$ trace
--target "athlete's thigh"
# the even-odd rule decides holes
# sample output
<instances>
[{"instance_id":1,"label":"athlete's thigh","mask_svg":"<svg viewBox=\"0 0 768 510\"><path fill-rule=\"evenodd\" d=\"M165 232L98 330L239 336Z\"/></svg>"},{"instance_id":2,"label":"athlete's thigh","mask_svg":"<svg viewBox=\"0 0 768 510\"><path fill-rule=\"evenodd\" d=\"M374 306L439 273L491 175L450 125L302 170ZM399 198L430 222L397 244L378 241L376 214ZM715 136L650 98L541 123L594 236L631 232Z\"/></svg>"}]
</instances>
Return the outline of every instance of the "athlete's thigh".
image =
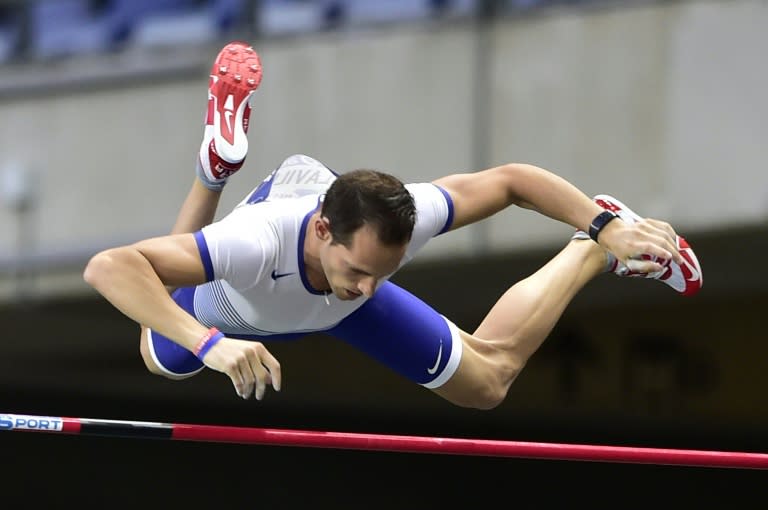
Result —
<instances>
[{"instance_id":1,"label":"athlete's thigh","mask_svg":"<svg viewBox=\"0 0 768 510\"><path fill-rule=\"evenodd\" d=\"M409 379L430 389L439 388L452 376L459 364L462 354L462 342L456 326L426 303L406 290L390 282L385 282L365 304L328 332L334 336L350 344Z\"/></svg>"},{"instance_id":2,"label":"athlete's thigh","mask_svg":"<svg viewBox=\"0 0 768 510\"><path fill-rule=\"evenodd\" d=\"M196 374L204 368L204 364L191 352L165 336L149 328L142 328L141 349L142 356L148 368L154 373L160 374L172 379L185 378ZM263 335L232 333L225 324L216 324L219 330L229 338L257 341L295 340L306 336L306 332L298 333L278 333L271 335ZM175 303L198 320L195 310L195 286L176 289L171 295Z\"/></svg>"},{"instance_id":3,"label":"athlete's thigh","mask_svg":"<svg viewBox=\"0 0 768 510\"><path fill-rule=\"evenodd\" d=\"M142 328L142 356L146 364L153 372L162 374L171 378L179 378L188 377L195 374L203 369L204 365L193 353L163 335L149 328ZM194 316L194 287L178 288L172 293L172 297L179 306Z\"/></svg>"}]
</instances>

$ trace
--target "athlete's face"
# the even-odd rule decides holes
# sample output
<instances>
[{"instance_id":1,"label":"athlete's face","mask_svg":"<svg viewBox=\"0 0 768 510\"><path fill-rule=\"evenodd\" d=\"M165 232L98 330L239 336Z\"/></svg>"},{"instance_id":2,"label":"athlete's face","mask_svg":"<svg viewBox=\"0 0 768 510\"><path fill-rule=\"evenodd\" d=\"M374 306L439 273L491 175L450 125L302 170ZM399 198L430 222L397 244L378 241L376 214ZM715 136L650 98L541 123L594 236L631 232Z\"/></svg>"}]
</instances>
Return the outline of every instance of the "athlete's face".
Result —
<instances>
[{"instance_id":1,"label":"athlete's face","mask_svg":"<svg viewBox=\"0 0 768 510\"><path fill-rule=\"evenodd\" d=\"M388 276L396 271L405 253L407 245L387 245L380 242L376 233L371 227L364 225L353 236L349 248L339 244L332 244L329 237L320 249L320 259L326 277L333 293L341 300L353 300L361 296L371 297L381 282Z\"/></svg>"}]
</instances>

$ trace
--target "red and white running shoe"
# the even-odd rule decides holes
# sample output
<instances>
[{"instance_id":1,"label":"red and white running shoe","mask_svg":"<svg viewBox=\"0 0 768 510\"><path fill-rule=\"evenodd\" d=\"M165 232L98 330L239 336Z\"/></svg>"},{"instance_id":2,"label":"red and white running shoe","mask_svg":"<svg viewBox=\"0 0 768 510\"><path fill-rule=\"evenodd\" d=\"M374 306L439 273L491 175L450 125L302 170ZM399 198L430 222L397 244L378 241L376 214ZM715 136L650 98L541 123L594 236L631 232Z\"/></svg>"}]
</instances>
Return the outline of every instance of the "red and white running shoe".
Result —
<instances>
[{"instance_id":1,"label":"red and white running shoe","mask_svg":"<svg viewBox=\"0 0 768 510\"><path fill-rule=\"evenodd\" d=\"M671 287L676 291L686 296L692 296L700 290L703 284L703 273L697 257L688 243L683 237L678 235L676 239L677 247L683 259L683 264L679 264L673 261L660 261L664 267L663 270L652 273L643 273L631 270L626 265L614 258L610 271L622 277L635 277L655 279L663 282ZM624 221L631 224L641 220L642 218L617 199L605 194L594 196L594 201L602 207L615 213ZM588 234L582 231L578 231L574 234L573 239L590 239ZM642 255L642 259L658 261L655 256Z\"/></svg>"},{"instance_id":2,"label":"red and white running shoe","mask_svg":"<svg viewBox=\"0 0 768 510\"><path fill-rule=\"evenodd\" d=\"M208 92L208 105L204 135L200 150L200 165L204 178L212 185L223 185L227 178L241 168L247 154L248 146L247 134L251 110L249 99L259 86L262 78L262 68L259 55L249 44L237 40L226 45L218 54L211 69Z\"/></svg>"}]
</instances>

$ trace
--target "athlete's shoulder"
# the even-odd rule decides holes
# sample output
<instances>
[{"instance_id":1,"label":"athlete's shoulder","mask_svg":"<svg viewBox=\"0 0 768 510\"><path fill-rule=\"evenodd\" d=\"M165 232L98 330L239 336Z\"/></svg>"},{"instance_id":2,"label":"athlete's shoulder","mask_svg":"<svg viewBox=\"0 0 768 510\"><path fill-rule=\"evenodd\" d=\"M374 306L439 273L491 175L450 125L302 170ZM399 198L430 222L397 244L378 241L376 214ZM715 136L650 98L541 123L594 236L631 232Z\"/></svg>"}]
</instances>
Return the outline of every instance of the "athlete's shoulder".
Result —
<instances>
[{"instance_id":1,"label":"athlete's shoulder","mask_svg":"<svg viewBox=\"0 0 768 510\"><path fill-rule=\"evenodd\" d=\"M421 202L432 202L436 201L441 203L446 201L450 201L450 196L445 189L433 183L427 182L415 182L405 184L406 189L409 191L414 198L418 207Z\"/></svg>"},{"instance_id":2,"label":"athlete's shoulder","mask_svg":"<svg viewBox=\"0 0 768 510\"><path fill-rule=\"evenodd\" d=\"M441 187L428 182L406 184L406 187L413 197L417 211L417 219L411 245L416 246L430 238L443 233L450 229L453 222L454 205L450 196L446 190Z\"/></svg>"}]
</instances>

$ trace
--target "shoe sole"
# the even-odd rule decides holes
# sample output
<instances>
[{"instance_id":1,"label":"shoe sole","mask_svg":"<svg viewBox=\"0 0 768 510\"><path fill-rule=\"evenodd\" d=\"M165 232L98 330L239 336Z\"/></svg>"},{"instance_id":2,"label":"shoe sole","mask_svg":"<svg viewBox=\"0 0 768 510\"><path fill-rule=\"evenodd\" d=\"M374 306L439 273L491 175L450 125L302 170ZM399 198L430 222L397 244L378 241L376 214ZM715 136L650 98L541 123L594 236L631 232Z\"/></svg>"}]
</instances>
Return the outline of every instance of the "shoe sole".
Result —
<instances>
[{"instance_id":1,"label":"shoe sole","mask_svg":"<svg viewBox=\"0 0 768 510\"><path fill-rule=\"evenodd\" d=\"M250 110L248 102L252 94L260 85L262 78L262 68L259 55L250 45L239 41L227 44L218 54L211 69L211 78L210 93L216 103L214 108L210 109L210 113L214 118L206 119L217 128L214 133L217 142L216 147L220 156L229 162L241 160L247 150L247 141L244 136L248 129ZM242 137L240 132L242 127Z\"/></svg>"}]
</instances>

